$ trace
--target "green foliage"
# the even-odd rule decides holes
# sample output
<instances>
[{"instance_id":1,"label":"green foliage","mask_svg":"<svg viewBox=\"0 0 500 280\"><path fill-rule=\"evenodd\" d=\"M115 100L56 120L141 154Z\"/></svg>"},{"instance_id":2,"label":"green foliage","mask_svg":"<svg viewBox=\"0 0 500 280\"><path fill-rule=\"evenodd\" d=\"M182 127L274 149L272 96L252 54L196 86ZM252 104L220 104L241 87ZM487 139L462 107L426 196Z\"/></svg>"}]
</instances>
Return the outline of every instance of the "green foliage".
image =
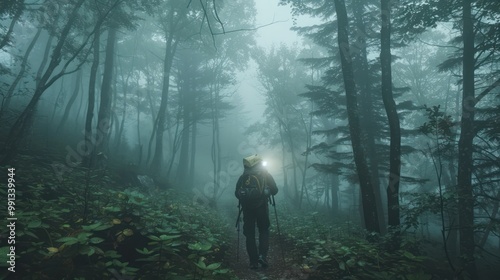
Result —
<instances>
[{"instance_id":1,"label":"green foliage","mask_svg":"<svg viewBox=\"0 0 500 280\"><path fill-rule=\"evenodd\" d=\"M288 233L286 242L295 243L297 254L302 255L301 264L302 271L310 274L311 278L318 277L329 277L333 279L429 279L433 277L432 267L428 266L429 258L421 255L418 248L418 241L412 239L408 236L404 236L401 247L397 250L389 252L386 248L385 242L389 242L390 237L382 238L379 243L369 242L361 235L364 231L348 221L336 221L337 226L332 226L331 220L315 212L311 214L297 215L283 221L283 231Z\"/></svg>"},{"instance_id":2,"label":"green foliage","mask_svg":"<svg viewBox=\"0 0 500 280\"><path fill-rule=\"evenodd\" d=\"M101 278L110 279L119 275L133 277L137 279L178 279L182 278L225 279L231 272L223 263L223 253L226 247L222 230L226 227L217 218L217 214L192 203L189 198L166 190L149 195L140 191L135 187L124 189L109 176L104 174L95 174L95 171L77 170L66 176L64 182L58 182L51 178L41 174L50 174L50 170L39 166L32 166L28 161L23 163L33 171L28 174L17 174L24 179L17 186L16 216L20 225L16 230L17 237L31 246L20 246L16 252L23 263L19 279L60 279L64 278L79 279ZM83 210L85 195L85 187L92 185L93 194L88 201L87 219L83 219ZM84 180L85 176L91 176L90 183Z\"/></svg>"}]
</instances>

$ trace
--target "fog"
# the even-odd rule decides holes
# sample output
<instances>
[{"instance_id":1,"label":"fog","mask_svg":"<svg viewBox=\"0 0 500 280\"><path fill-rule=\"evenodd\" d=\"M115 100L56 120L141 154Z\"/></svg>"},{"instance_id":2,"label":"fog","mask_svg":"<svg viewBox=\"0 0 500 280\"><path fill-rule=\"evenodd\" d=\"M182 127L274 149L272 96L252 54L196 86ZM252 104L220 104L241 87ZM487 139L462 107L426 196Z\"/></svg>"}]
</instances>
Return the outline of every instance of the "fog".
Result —
<instances>
[{"instance_id":1,"label":"fog","mask_svg":"<svg viewBox=\"0 0 500 280\"><path fill-rule=\"evenodd\" d=\"M500 93L498 40L500 36L500 3L493 1L394 1L202 0L8 1L0 7L0 163L6 175L1 192L9 220L0 232L10 245L0 245L3 264L0 276L12 279L171 279L489 279L500 272L499 189ZM243 159L258 154L279 191L264 202L270 219L269 265L252 271L252 251L247 253L248 227L243 231L237 182L250 172Z\"/></svg>"}]
</instances>

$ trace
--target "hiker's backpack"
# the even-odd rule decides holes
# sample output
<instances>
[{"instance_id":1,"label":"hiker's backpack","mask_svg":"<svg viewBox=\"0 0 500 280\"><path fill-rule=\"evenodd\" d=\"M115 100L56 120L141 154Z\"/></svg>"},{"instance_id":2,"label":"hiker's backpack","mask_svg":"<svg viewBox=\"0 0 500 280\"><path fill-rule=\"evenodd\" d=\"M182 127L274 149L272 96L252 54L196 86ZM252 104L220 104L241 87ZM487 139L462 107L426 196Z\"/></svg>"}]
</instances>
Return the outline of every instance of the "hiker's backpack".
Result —
<instances>
[{"instance_id":1,"label":"hiker's backpack","mask_svg":"<svg viewBox=\"0 0 500 280\"><path fill-rule=\"evenodd\" d=\"M238 195L240 202L243 207L247 207L254 208L259 206L266 201L267 197L265 189L266 188L265 181L263 174L255 173L257 174L243 174L244 178L242 182L238 188Z\"/></svg>"}]
</instances>

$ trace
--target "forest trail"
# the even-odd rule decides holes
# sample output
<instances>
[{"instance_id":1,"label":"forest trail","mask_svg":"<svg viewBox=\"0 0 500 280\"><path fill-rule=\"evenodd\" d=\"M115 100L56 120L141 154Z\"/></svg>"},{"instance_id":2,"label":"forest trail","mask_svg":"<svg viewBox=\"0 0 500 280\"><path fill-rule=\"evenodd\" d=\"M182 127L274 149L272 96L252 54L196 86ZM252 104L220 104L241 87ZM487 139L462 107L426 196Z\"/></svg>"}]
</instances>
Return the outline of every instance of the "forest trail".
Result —
<instances>
[{"instance_id":1,"label":"forest trail","mask_svg":"<svg viewBox=\"0 0 500 280\"><path fill-rule=\"evenodd\" d=\"M225 212L225 217L229 219L227 231L228 235L228 250L225 257L227 267L233 270L235 275L241 280L274 280L295 279L293 280L310 279L309 275L301 271L300 266L297 262L297 258L293 256L292 248L290 244L285 244L282 238L282 243L280 243L280 237L276 229L276 221L274 215L270 215L271 223L268 258L269 266L268 268L249 269L249 260L245 246L245 237L242 231L243 222L240 224L239 241L238 240L238 232L235 226L237 212L233 213ZM270 209L270 214L272 214L273 209Z\"/></svg>"}]
</instances>

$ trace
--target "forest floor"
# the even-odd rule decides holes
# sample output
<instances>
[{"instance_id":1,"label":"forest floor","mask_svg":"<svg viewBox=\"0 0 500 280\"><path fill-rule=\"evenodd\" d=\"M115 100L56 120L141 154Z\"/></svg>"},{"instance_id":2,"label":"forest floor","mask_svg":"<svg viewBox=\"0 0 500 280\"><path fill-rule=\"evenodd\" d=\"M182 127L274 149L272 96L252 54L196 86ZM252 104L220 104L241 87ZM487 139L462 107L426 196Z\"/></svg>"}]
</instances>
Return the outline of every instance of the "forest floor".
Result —
<instances>
[{"instance_id":1,"label":"forest floor","mask_svg":"<svg viewBox=\"0 0 500 280\"><path fill-rule=\"evenodd\" d=\"M228 266L234 270L234 274L241 280L271 280L294 279L309 279L310 276L301 271L299 264L295 263L291 258L287 257L283 259L281 252L280 244L278 236L271 236L270 241L269 256L268 254L269 267L265 268L260 267L257 269L250 269L248 256L246 253L244 236L240 236L239 253L238 253L237 239L233 240L233 241L236 246L231 246L228 252ZM290 252L285 252L285 254L290 254Z\"/></svg>"},{"instance_id":2,"label":"forest floor","mask_svg":"<svg viewBox=\"0 0 500 280\"><path fill-rule=\"evenodd\" d=\"M269 265L266 269L260 266L258 269L250 269L250 264L245 244L245 237L242 231L242 223L238 238L238 232L233 221L237 213L231 213L227 212L220 215L229 218L227 232L229 243L229 247L226 253L225 260L227 267L233 270L235 276L242 280L277 280L294 279L298 280L305 279L312 279L309 274L304 271L298 261L301 258L293 248L293 244L286 244L283 238L278 235L276 228L275 220L271 218L271 230L270 234L268 258Z\"/></svg>"}]
</instances>

